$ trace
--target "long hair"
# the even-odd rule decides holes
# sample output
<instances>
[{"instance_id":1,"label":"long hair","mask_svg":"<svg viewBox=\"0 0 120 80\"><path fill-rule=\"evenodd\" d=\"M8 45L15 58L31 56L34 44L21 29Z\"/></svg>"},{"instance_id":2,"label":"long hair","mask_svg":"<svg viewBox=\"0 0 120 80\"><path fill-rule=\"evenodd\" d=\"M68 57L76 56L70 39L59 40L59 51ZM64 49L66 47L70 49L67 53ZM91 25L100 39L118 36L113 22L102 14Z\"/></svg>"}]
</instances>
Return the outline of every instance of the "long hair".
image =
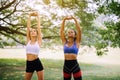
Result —
<instances>
[{"instance_id":1,"label":"long hair","mask_svg":"<svg viewBox=\"0 0 120 80\"><path fill-rule=\"evenodd\" d=\"M74 31L75 35L74 41L76 41L76 37L77 33L76 30L72 29Z\"/></svg>"}]
</instances>

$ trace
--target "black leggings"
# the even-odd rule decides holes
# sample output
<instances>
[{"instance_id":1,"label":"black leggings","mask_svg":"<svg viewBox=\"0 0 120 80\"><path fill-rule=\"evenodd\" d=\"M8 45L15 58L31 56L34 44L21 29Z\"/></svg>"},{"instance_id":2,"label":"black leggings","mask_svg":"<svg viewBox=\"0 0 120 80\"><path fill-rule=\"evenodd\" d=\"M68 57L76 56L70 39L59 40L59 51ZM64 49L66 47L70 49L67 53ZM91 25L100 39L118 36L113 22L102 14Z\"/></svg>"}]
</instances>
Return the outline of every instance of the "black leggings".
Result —
<instances>
[{"instance_id":1,"label":"black leggings","mask_svg":"<svg viewBox=\"0 0 120 80\"><path fill-rule=\"evenodd\" d=\"M71 80L71 77L73 73L74 80L82 80L82 74L78 63L77 60L65 60L63 70L64 80Z\"/></svg>"}]
</instances>

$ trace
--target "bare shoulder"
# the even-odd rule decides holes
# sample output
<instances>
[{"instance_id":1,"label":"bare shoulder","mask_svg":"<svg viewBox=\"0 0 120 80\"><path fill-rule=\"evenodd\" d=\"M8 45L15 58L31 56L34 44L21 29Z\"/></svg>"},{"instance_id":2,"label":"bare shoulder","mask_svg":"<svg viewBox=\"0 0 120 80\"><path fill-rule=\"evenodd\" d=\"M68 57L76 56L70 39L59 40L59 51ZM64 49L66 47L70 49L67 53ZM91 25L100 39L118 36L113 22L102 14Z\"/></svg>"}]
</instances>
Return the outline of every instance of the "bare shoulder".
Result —
<instances>
[{"instance_id":1,"label":"bare shoulder","mask_svg":"<svg viewBox=\"0 0 120 80\"><path fill-rule=\"evenodd\" d=\"M27 40L26 43L26 45L31 41L29 40Z\"/></svg>"}]
</instances>

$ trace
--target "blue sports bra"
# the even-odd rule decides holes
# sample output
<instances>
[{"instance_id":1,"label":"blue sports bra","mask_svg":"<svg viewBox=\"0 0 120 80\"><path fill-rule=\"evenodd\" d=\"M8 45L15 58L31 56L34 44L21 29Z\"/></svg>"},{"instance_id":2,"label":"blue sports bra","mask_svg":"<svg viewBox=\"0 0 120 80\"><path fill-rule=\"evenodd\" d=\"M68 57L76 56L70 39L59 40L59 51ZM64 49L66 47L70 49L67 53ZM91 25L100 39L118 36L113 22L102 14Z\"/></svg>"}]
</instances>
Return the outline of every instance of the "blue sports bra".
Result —
<instances>
[{"instance_id":1,"label":"blue sports bra","mask_svg":"<svg viewBox=\"0 0 120 80\"><path fill-rule=\"evenodd\" d=\"M75 42L74 43L71 47L66 46L67 41L64 45L64 53L71 53L78 54L78 49Z\"/></svg>"}]
</instances>

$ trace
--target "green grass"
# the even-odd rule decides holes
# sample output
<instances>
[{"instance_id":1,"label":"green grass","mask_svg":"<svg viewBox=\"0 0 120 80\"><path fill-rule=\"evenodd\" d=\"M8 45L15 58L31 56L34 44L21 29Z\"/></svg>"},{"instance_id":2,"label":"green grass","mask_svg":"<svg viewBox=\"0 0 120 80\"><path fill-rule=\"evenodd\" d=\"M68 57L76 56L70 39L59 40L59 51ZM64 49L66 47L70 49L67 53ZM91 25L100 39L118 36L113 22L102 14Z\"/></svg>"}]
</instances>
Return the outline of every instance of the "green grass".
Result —
<instances>
[{"instance_id":1,"label":"green grass","mask_svg":"<svg viewBox=\"0 0 120 80\"><path fill-rule=\"evenodd\" d=\"M120 80L120 66L110 65L104 65L90 64L80 63L81 68L82 70L83 76L83 80ZM0 80L24 80L25 68L25 60L21 59L0 59ZM63 64L63 60L55 60L43 59L41 60L44 66L44 68L45 80L63 80L62 75ZM34 73L34 74L32 78L32 80L37 80L37 76L35 72Z\"/></svg>"}]
</instances>

